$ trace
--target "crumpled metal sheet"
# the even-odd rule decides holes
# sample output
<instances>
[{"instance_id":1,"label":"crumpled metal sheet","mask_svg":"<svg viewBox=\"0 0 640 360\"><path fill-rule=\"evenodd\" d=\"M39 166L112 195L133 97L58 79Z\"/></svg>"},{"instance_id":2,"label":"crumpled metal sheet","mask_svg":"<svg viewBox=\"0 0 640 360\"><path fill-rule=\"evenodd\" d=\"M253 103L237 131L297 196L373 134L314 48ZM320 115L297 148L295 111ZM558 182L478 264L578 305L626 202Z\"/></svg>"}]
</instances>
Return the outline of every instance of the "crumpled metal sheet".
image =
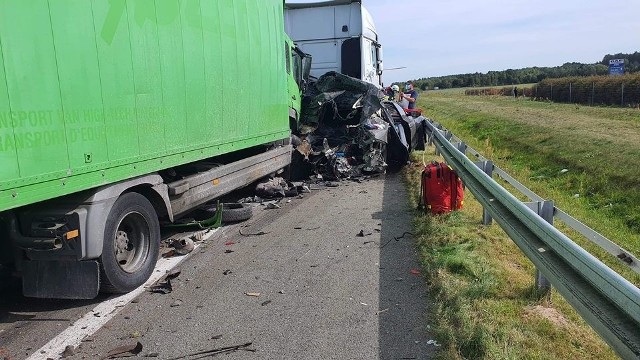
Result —
<instances>
[{"instance_id":1,"label":"crumpled metal sheet","mask_svg":"<svg viewBox=\"0 0 640 360\"><path fill-rule=\"evenodd\" d=\"M386 170L385 153L389 131L396 131L382 117L382 106L380 100L384 95L375 85L335 72L329 72L320 77L317 82L310 85L303 99L301 115L298 130L301 140L297 149L302 158L297 163L308 164L306 168L311 174L320 175L326 180L357 177L373 173L381 173Z\"/></svg>"}]
</instances>

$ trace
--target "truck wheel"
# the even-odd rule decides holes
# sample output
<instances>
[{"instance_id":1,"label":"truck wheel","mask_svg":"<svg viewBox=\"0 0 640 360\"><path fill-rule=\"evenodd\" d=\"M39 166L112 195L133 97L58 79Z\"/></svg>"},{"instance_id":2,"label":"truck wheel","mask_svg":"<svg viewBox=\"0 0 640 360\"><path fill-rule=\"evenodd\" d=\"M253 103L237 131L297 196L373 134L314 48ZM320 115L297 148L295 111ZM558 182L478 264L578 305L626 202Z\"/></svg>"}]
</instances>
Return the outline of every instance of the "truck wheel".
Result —
<instances>
[{"instance_id":1,"label":"truck wheel","mask_svg":"<svg viewBox=\"0 0 640 360\"><path fill-rule=\"evenodd\" d=\"M250 204L236 203L222 203L222 222L236 222L243 221L247 220L251 218L253 213L253 209Z\"/></svg>"},{"instance_id":2,"label":"truck wheel","mask_svg":"<svg viewBox=\"0 0 640 360\"><path fill-rule=\"evenodd\" d=\"M101 291L111 293L126 293L143 284L151 275L158 259L159 254L160 232L159 223L156 212L150 202L141 194L130 192L119 197L108 215L106 222L102 254L100 259L101 279Z\"/></svg>"}]
</instances>

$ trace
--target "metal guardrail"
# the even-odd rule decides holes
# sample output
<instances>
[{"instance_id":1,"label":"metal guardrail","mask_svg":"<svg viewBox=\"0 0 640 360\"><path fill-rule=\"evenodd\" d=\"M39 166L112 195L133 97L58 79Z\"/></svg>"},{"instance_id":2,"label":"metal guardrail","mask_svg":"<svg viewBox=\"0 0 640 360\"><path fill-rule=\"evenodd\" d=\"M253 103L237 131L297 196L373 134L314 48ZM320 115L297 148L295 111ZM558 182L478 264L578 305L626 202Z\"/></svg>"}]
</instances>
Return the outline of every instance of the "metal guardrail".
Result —
<instances>
[{"instance_id":1,"label":"metal guardrail","mask_svg":"<svg viewBox=\"0 0 640 360\"><path fill-rule=\"evenodd\" d=\"M598 334L624 359L640 359L640 290L575 243L551 224L553 215L601 246L637 271L638 262L636 258L604 237L555 207L552 202L546 201L525 187L458 139L452 141L453 135L429 120L425 124L430 140L449 165L455 169L465 185L483 206L485 211L483 219L487 223L494 219L534 264L538 270L577 311ZM519 200L490 177L493 171L536 203L528 204ZM478 164L466 156L467 152L477 158ZM551 220L548 214L551 208Z\"/></svg>"}]
</instances>

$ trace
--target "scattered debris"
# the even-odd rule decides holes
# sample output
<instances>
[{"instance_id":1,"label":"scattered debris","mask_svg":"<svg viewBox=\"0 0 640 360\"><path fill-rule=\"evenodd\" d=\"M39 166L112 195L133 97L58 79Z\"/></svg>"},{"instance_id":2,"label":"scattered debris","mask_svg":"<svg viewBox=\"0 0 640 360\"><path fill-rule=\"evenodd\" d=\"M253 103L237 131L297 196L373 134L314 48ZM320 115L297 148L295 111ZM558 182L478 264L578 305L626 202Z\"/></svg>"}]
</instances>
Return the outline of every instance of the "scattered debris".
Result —
<instances>
[{"instance_id":1,"label":"scattered debris","mask_svg":"<svg viewBox=\"0 0 640 360\"><path fill-rule=\"evenodd\" d=\"M243 233L241 228L238 229L240 235L243 236L247 237L256 236L260 236L268 234L268 232L260 231L256 233Z\"/></svg>"},{"instance_id":2,"label":"scattered debris","mask_svg":"<svg viewBox=\"0 0 640 360\"><path fill-rule=\"evenodd\" d=\"M216 335L211 337L212 340L217 340L222 339L223 335L221 333L220 335Z\"/></svg>"},{"instance_id":3,"label":"scattered debris","mask_svg":"<svg viewBox=\"0 0 640 360\"><path fill-rule=\"evenodd\" d=\"M182 300L177 299L169 306L172 307L176 307L181 306L183 302L182 301Z\"/></svg>"},{"instance_id":4,"label":"scattered debris","mask_svg":"<svg viewBox=\"0 0 640 360\"><path fill-rule=\"evenodd\" d=\"M245 294L246 296L255 297L259 297L260 295L260 293L258 292L246 292Z\"/></svg>"},{"instance_id":5,"label":"scattered debris","mask_svg":"<svg viewBox=\"0 0 640 360\"><path fill-rule=\"evenodd\" d=\"M416 269L411 269L410 272L411 274L416 275L420 275L420 271Z\"/></svg>"},{"instance_id":6,"label":"scattered debris","mask_svg":"<svg viewBox=\"0 0 640 360\"><path fill-rule=\"evenodd\" d=\"M442 345L436 342L438 341L434 340L428 340L427 343L428 345L432 345L436 347L440 347Z\"/></svg>"},{"instance_id":7,"label":"scattered debris","mask_svg":"<svg viewBox=\"0 0 640 360\"><path fill-rule=\"evenodd\" d=\"M128 357L137 355L143 350L143 345L139 342L135 343L137 344L131 345L127 345L118 347L111 350L101 359L113 359L123 357Z\"/></svg>"},{"instance_id":8,"label":"scattered debris","mask_svg":"<svg viewBox=\"0 0 640 360\"><path fill-rule=\"evenodd\" d=\"M224 251L225 254L232 253L235 251L228 249Z\"/></svg>"},{"instance_id":9,"label":"scattered debris","mask_svg":"<svg viewBox=\"0 0 640 360\"><path fill-rule=\"evenodd\" d=\"M168 294L172 292L172 287L170 279L166 279L165 281L162 281L149 287L149 291L153 293Z\"/></svg>"},{"instance_id":10,"label":"scattered debris","mask_svg":"<svg viewBox=\"0 0 640 360\"><path fill-rule=\"evenodd\" d=\"M223 244L226 246L230 246L235 244L235 242L230 241Z\"/></svg>"},{"instance_id":11,"label":"scattered debris","mask_svg":"<svg viewBox=\"0 0 640 360\"><path fill-rule=\"evenodd\" d=\"M403 238L407 235L415 236L414 235L414 234L410 232L404 232L401 236L397 237L394 237L395 240L398 241Z\"/></svg>"},{"instance_id":12,"label":"scattered debris","mask_svg":"<svg viewBox=\"0 0 640 360\"><path fill-rule=\"evenodd\" d=\"M223 271L223 275L228 275L232 273L232 271L228 269Z\"/></svg>"},{"instance_id":13,"label":"scattered debris","mask_svg":"<svg viewBox=\"0 0 640 360\"><path fill-rule=\"evenodd\" d=\"M195 245L192 239L188 238L182 238L180 239L170 239L168 246L174 248L175 254L180 255L185 255L193 251Z\"/></svg>"},{"instance_id":14,"label":"scattered debris","mask_svg":"<svg viewBox=\"0 0 640 360\"><path fill-rule=\"evenodd\" d=\"M380 310L376 312L376 315L378 315L385 312L389 311L389 308L385 308L385 309Z\"/></svg>"},{"instance_id":15,"label":"scattered debris","mask_svg":"<svg viewBox=\"0 0 640 360\"><path fill-rule=\"evenodd\" d=\"M232 346L202 351L197 352L169 359L170 360L177 360L184 359L190 357L201 356L197 358L201 358L205 356L212 356L220 354L233 352L241 350L253 352L257 351L254 349L246 349L253 344L251 342L240 345Z\"/></svg>"},{"instance_id":16,"label":"scattered debris","mask_svg":"<svg viewBox=\"0 0 640 360\"><path fill-rule=\"evenodd\" d=\"M169 280L177 278L181 273L181 268L177 267L169 271L168 271L164 277L164 280Z\"/></svg>"},{"instance_id":17,"label":"scattered debris","mask_svg":"<svg viewBox=\"0 0 640 360\"><path fill-rule=\"evenodd\" d=\"M71 345L67 345L64 350L60 355L61 358L65 358L70 357L76 354L75 347Z\"/></svg>"},{"instance_id":18,"label":"scattered debris","mask_svg":"<svg viewBox=\"0 0 640 360\"><path fill-rule=\"evenodd\" d=\"M282 208L277 204L272 202L268 203L267 203L265 208L268 209L278 209Z\"/></svg>"},{"instance_id":19,"label":"scattered debris","mask_svg":"<svg viewBox=\"0 0 640 360\"><path fill-rule=\"evenodd\" d=\"M149 353L142 356L145 357L150 358L153 357L159 357L159 353L155 352L151 352L153 353Z\"/></svg>"},{"instance_id":20,"label":"scattered debris","mask_svg":"<svg viewBox=\"0 0 640 360\"><path fill-rule=\"evenodd\" d=\"M265 306L271 303L273 301L269 300L267 300L263 302L262 301L261 306Z\"/></svg>"}]
</instances>

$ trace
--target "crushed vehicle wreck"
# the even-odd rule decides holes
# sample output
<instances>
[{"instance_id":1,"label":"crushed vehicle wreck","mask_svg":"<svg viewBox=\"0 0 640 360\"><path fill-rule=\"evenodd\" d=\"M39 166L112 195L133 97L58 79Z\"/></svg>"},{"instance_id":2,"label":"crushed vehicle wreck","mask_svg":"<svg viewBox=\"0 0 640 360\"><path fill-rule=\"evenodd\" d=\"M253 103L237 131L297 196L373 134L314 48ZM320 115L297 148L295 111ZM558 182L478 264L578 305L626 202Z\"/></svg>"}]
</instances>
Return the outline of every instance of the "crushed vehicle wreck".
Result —
<instances>
[{"instance_id":1,"label":"crushed vehicle wreck","mask_svg":"<svg viewBox=\"0 0 640 360\"><path fill-rule=\"evenodd\" d=\"M397 103L387 101L381 102L383 95L380 89L374 85L336 72L328 72L309 85L303 97L301 116L292 143L295 148L292 164L292 179L303 179L315 174L324 180L350 179L398 170L408 162L410 150L424 148L424 117L420 116L415 118L407 115Z\"/></svg>"}]
</instances>

